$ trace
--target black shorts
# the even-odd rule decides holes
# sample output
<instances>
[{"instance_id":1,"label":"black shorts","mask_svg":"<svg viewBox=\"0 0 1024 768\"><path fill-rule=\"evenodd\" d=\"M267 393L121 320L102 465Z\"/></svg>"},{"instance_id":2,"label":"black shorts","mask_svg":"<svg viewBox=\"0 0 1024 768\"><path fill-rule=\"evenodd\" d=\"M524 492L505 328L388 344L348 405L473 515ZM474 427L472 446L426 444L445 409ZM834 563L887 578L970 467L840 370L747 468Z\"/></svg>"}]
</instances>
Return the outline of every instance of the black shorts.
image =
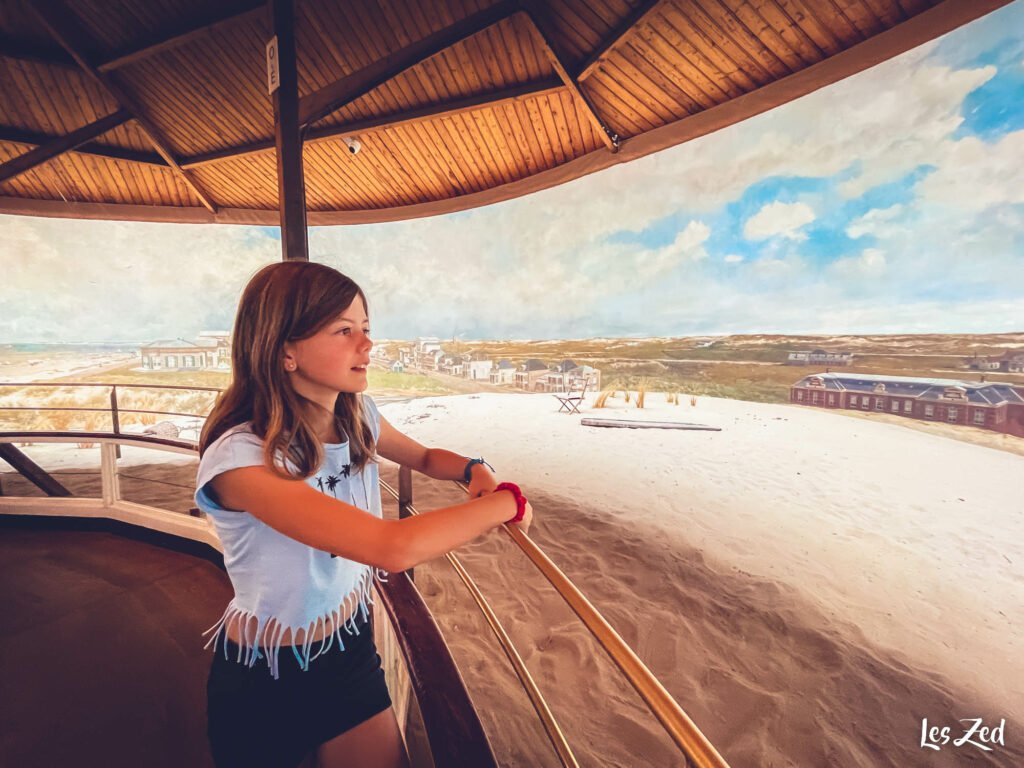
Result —
<instances>
[{"instance_id":1,"label":"black shorts","mask_svg":"<svg viewBox=\"0 0 1024 768\"><path fill-rule=\"evenodd\" d=\"M294 768L316 747L389 708L392 704L370 625L365 620L357 622L359 635L350 635L343 629L344 650L340 649L336 637L327 652L311 660L307 672L301 669L291 646L283 645L279 651L279 680L272 679L266 660L266 648L259 649L262 655L250 670L243 661L238 663L239 646L222 636L229 655L225 660L223 646L216 647L207 685L208 736L214 761L218 768ZM320 641L312 643L312 656L320 648Z\"/></svg>"}]
</instances>

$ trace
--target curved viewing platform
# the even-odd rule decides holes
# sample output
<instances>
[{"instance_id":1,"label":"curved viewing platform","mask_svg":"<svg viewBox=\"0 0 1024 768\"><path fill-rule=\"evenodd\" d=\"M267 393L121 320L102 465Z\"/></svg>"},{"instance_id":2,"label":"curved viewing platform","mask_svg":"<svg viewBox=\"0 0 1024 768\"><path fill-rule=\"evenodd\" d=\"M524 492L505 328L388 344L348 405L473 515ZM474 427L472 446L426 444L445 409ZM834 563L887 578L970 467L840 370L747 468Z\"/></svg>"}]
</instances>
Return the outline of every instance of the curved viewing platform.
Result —
<instances>
[{"instance_id":1,"label":"curved viewing platform","mask_svg":"<svg viewBox=\"0 0 1024 768\"><path fill-rule=\"evenodd\" d=\"M19 666L20 676L11 677L11 691L30 690L46 679L45 690L64 689L69 711L76 710L77 738L49 740L48 698L22 697L18 718L25 722L3 752L19 760L88 761L115 738L126 758L145 755L159 745L166 765L207 765L202 691L208 660L197 637L231 595L216 534L200 512L191 506L191 487L181 479L194 472L195 445L192 441L120 432L119 414L201 418L199 413L119 407L116 385L93 384L110 390L110 407L4 406L9 411L105 413L112 423L111 432L53 432L8 430L0 433L0 455L18 474L4 474L0 507L8 574L4 604L10 618L4 658L37 659ZM461 675L408 571L377 583L374 624L400 721L416 766L507 764L511 756L496 756ZM503 527L509 538L555 589L621 671L679 750L675 760L687 766L726 766L725 761L615 629L531 539L512 527ZM559 765L581 765L506 628L456 555L445 556L477 605L494 638L476 637L476 642L502 650L518 680ZM22 450L35 445L100 448L100 471L46 471ZM392 465L380 485L396 503L392 513L399 517L418 513L412 503L412 472ZM163 486L160 490L129 500L122 497L121 478ZM166 452L178 457L170 470L158 460L138 466L140 450ZM121 450L134 452L126 472L118 466ZM69 387L65 384L13 384L9 387ZM93 700L88 712L77 712L77 702ZM178 396L191 387L166 387ZM117 739L122 729L131 731L131 738ZM180 511L161 508L167 500Z\"/></svg>"}]
</instances>

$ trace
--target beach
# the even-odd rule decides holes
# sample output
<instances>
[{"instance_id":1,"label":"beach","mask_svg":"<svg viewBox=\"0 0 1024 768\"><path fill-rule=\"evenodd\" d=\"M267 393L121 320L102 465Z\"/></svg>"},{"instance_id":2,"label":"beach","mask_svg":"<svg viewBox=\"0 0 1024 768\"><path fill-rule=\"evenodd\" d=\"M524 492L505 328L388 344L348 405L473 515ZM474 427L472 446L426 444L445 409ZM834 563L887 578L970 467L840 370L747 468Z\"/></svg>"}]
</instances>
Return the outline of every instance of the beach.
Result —
<instances>
[{"instance_id":1,"label":"beach","mask_svg":"<svg viewBox=\"0 0 1024 768\"><path fill-rule=\"evenodd\" d=\"M133 359L138 359L138 352L91 349L87 348L78 350L70 349L53 350L44 348L36 350L18 350L11 348L0 349L0 382L33 382L50 381L68 376L93 374L112 368L118 367Z\"/></svg>"},{"instance_id":2,"label":"beach","mask_svg":"<svg viewBox=\"0 0 1024 768\"><path fill-rule=\"evenodd\" d=\"M642 411L620 396L602 410L585 405L583 416L697 423L721 428L721 432L583 427L580 415L560 413L552 395L486 394L392 402L380 406L385 419L420 442L488 459L501 479L520 483L538 516L529 534L598 608L733 766L1021 766L1024 689L1021 630L1024 613L1024 457L884 423L801 407L704 398L672 406L663 394L649 393ZM503 533L497 529L456 552L504 623L583 766L681 766L679 752L565 604ZM415 579L444 633L503 765L558 766L536 716L473 601L444 559L416 567ZM122 485L127 498L182 511L189 503L195 460L151 464L160 454L139 450L121 460ZM1005 718L1005 746L921 747L922 722L961 729L959 718L981 718L992 727ZM98 463L98 450L38 445L24 449L40 463L63 472ZM453 484L414 476L414 503L421 511L459 502L465 497ZM396 485L397 467L384 461L381 477ZM17 494L23 481L4 476L4 493ZM98 476L61 477L89 483L98 496Z\"/></svg>"}]
</instances>

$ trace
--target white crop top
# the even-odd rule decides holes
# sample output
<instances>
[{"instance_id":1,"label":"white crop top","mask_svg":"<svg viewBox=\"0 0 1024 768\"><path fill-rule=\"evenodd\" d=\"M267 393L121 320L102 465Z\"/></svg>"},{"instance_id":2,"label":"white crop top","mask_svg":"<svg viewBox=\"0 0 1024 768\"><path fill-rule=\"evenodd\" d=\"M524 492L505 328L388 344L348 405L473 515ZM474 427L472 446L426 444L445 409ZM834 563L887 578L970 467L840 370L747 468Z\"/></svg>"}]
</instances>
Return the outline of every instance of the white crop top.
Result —
<instances>
[{"instance_id":1,"label":"white crop top","mask_svg":"<svg viewBox=\"0 0 1024 768\"><path fill-rule=\"evenodd\" d=\"M359 634L355 621L359 610L367 617L375 568L314 548L282 534L248 512L227 510L218 505L206 485L220 473L244 466L264 466L263 443L247 423L229 429L204 451L198 469L195 498L198 507L208 515L222 544L224 563L235 593L219 622L202 634L214 633L204 647L216 642L228 622L238 622L239 629L248 629L252 620L256 621L255 643L249 645L246 630L238 633L241 644L237 661L252 667L258 658L262 658L261 647L268 651L267 662L274 679L279 677L278 655L286 630L294 643L298 630L303 630L304 645L291 647L302 669L308 670L313 635L318 627L332 619L335 629L321 644L313 658L328 650L336 637L342 649L342 631ZM375 515L382 517L377 463L368 463L361 472L354 472L349 462L349 446L347 442L324 445L325 456L320 468L304 481L314 488ZM373 400L364 394L362 401L375 441L379 434L379 415Z\"/></svg>"}]
</instances>

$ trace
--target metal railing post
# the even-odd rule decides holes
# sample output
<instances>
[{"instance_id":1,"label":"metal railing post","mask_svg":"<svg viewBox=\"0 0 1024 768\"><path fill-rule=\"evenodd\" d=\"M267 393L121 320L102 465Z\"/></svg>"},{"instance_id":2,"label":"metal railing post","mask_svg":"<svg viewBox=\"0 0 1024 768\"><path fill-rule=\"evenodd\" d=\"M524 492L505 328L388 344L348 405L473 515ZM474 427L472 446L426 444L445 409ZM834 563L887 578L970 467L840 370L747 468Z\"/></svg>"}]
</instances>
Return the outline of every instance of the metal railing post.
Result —
<instances>
[{"instance_id":1,"label":"metal railing post","mask_svg":"<svg viewBox=\"0 0 1024 768\"><path fill-rule=\"evenodd\" d=\"M119 418L116 391L116 385L112 385L110 395L113 433L116 435L120 435ZM116 458L121 458L120 444L116 444Z\"/></svg>"},{"instance_id":2,"label":"metal railing post","mask_svg":"<svg viewBox=\"0 0 1024 768\"><path fill-rule=\"evenodd\" d=\"M400 464L399 471L398 496L399 514L399 518L402 519L409 517L414 513L411 510L413 500L412 489L412 475L411 468ZM414 580L414 569L410 568L408 571L410 578Z\"/></svg>"}]
</instances>

